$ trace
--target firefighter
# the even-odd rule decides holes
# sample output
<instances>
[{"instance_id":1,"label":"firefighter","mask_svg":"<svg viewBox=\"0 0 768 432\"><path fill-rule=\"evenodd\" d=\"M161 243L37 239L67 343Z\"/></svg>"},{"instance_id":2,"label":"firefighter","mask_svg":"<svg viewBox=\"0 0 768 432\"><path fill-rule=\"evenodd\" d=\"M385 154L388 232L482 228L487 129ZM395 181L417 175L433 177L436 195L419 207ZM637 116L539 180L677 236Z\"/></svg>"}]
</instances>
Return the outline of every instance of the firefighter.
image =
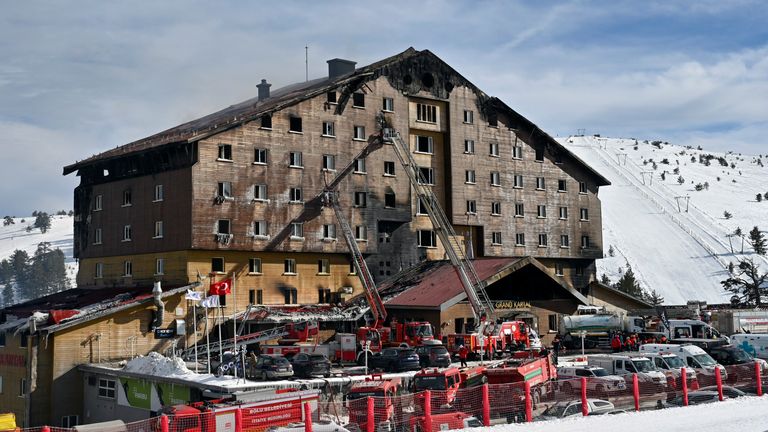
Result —
<instances>
[{"instance_id":1,"label":"firefighter","mask_svg":"<svg viewBox=\"0 0 768 432\"><path fill-rule=\"evenodd\" d=\"M618 333L615 333L612 339L611 343L611 347L613 352L616 353L620 352L622 347L622 342L620 337Z\"/></svg>"},{"instance_id":2,"label":"firefighter","mask_svg":"<svg viewBox=\"0 0 768 432\"><path fill-rule=\"evenodd\" d=\"M553 358L553 362L556 366L558 362L558 358L561 346L560 333L558 332L555 336L552 342Z\"/></svg>"},{"instance_id":3,"label":"firefighter","mask_svg":"<svg viewBox=\"0 0 768 432\"><path fill-rule=\"evenodd\" d=\"M467 367L467 365L468 349L463 345L462 344L459 348L458 352L461 364L461 367Z\"/></svg>"}]
</instances>

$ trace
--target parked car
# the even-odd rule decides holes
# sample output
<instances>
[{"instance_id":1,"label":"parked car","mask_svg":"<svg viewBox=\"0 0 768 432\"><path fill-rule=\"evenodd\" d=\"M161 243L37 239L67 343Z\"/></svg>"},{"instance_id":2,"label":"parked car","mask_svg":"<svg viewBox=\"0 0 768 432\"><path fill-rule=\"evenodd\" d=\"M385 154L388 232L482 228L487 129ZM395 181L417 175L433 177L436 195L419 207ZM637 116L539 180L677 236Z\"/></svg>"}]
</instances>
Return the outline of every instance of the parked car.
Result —
<instances>
[{"instance_id":1,"label":"parked car","mask_svg":"<svg viewBox=\"0 0 768 432\"><path fill-rule=\"evenodd\" d=\"M270 355L262 354L257 357L250 355L247 370L247 374L248 378L254 379L258 378L264 380L286 378L292 377L294 373L291 363L282 355Z\"/></svg>"},{"instance_id":2,"label":"parked car","mask_svg":"<svg viewBox=\"0 0 768 432\"><path fill-rule=\"evenodd\" d=\"M419 357L419 362L422 367L446 367L450 366L451 362L450 354L445 346L441 344L435 344L433 345L423 345L415 348L416 353Z\"/></svg>"},{"instance_id":3,"label":"parked car","mask_svg":"<svg viewBox=\"0 0 768 432\"><path fill-rule=\"evenodd\" d=\"M740 397L747 396L747 393L737 388L729 386L722 386L723 394L729 398L736 398ZM700 390L705 391L713 391L717 392L717 386L708 386L700 389Z\"/></svg>"},{"instance_id":4,"label":"parked car","mask_svg":"<svg viewBox=\"0 0 768 432\"><path fill-rule=\"evenodd\" d=\"M582 415L582 404L581 400L557 402L546 409L542 414L540 418L543 420L548 420L573 416ZM595 415L607 413L615 410L614 403L605 400L588 398L587 401L588 415Z\"/></svg>"},{"instance_id":5,"label":"parked car","mask_svg":"<svg viewBox=\"0 0 768 432\"><path fill-rule=\"evenodd\" d=\"M374 368L379 368L389 372L395 372L409 370L416 370L420 369L419 358L414 349L410 348L387 348L373 355L370 360L369 367Z\"/></svg>"},{"instance_id":6,"label":"parked car","mask_svg":"<svg viewBox=\"0 0 768 432\"><path fill-rule=\"evenodd\" d=\"M688 392L688 405L696 405L710 403L719 401L719 396L717 391L703 390L699 390L695 391ZM683 406L683 396L681 395L666 402L666 404L661 405L667 407ZM728 399L725 395L723 399Z\"/></svg>"},{"instance_id":7,"label":"parked car","mask_svg":"<svg viewBox=\"0 0 768 432\"><path fill-rule=\"evenodd\" d=\"M313 376L317 376L330 377L331 363L325 355L320 353L314 353L310 354L304 353L298 353L291 359L294 375L298 377L309 378Z\"/></svg>"},{"instance_id":8,"label":"parked car","mask_svg":"<svg viewBox=\"0 0 768 432\"><path fill-rule=\"evenodd\" d=\"M588 391L595 391L602 395L606 393L622 391L626 389L626 383L624 379L616 375L610 375L603 367L589 366L578 366L574 367L558 367L557 372L558 379L561 387L564 392L569 393L581 389L581 377L587 378L587 387Z\"/></svg>"}]
</instances>

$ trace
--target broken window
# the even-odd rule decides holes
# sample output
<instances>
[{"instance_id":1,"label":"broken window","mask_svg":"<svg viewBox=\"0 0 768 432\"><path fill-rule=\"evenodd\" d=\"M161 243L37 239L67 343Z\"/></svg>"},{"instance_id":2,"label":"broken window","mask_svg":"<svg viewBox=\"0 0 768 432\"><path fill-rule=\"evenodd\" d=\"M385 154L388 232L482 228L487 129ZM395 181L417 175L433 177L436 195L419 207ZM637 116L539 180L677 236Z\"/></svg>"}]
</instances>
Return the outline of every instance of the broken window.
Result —
<instances>
[{"instance_id":1,"label":"broken window","mask_svg":"<svg viewBox=\"0 0 768 432\"><path fill-rule=\"evenodd\" d=\"M367 203L367 193L365 192L355 192L354 195L354 206L357 207L366 207Z\"/></svg>"},{"instance_id":2,"label":"broken window","mask_svg":"<svg viewBox=\"0 0 768 432\"><path fill-rule=\"evenodd\" d=\"M387 176L395 176L395 162L393 161L385 161L384 164L384 175Z\"/></svg>"},{"instance_id":3,"label":"broken window","mask_svg":"<svg viewBox=\"0 0 768 432\"><path fill-rule=\"evenodd\" d=\"M272 127L272 119L271 115L267 114L261 116L261 128L264 129L271 129Z\"/></svg>"},{"instance_id":4,"label":"broken window","mask_svg":"<svg viewBox=\"0 0 768 432\"><path fill-rule=\"evenodd\" d=\"M298 304L297 295L297 289L293 288L285 288L284 295L285 304Z\"/></svg>"},{"instance_id":5,"label":"broken window","mask_svg":"<svg viewBox=\"0 0 768 432\"><path fill-rule=\"evenodd\" d=\"M417 230L418 242L418 247L437 247L436 240L436 235L434 231L430 230Z\"/></svg>"},{"instance_id":6,"label":"broken window","mask_svg":"<svg viewBox=\"0 0 768 432\"><path fill-rule=\"evenodd\" d=\"M218 197L227 198L231 198L233 197L232 192L232 183L230 182L218 182L217 189L217 195Z\"/></svg>"},{"instance_id":7,"label":"broken window","mask_svg":"<svg viewBox=\"0 0 768 432\"><path fill-rule=\"evenodd\" d=\"M417 214L422 215L426 215L428 214L428 210L425 202L420 198L419 197L417 204Z\"/></svg>"},{"instance_id":8,"label":"broken window","mask_svg":"<svg viewBox=\"0 0 768 432\"><path fill-rule=\"evenodd\" d=\"M428 104L418 103L416 105L416 120L421 122L436 123L437 121L437 106Z\"/></svg>"},{"instance_id":9,"label":"broken window","mask_svg":"<svg viewBox=\"0 0 768 432\"><path fill-rule=\"evenodd\" d=\"M562 179L558 180L558 192L563 192L567 191L567 184L566 180Z\"/></svg>"},{"instance_id":10,"label":"broken window","mask_svg":"<svg viewBox=\"0 0 768 432\"><path fill-rule=\"evenodd\" d=\"M365 106L365 96L363 93L355 92L357 93L353 93L353 107L362 108L366 107Z\"/></svg>"},{"instance_id":11,"label":"broken window","mask_svg":"<svg viewBox=\"0 0 768 432\"><path fill-rule=\"evenodd\" d=\"M215 258L211 258L211 272L214 273L223 273L224 271L224 258L222 257L213 257Z\"/></svg>"},{"instance_id":12,"label":"broken window","mask_svg":"<svg viewBox=\"0 0 768 432\"><path fill-rule=\"evenodd\" d=\"M396 198L395 193L389 192L391 193L385 193L385 207L388 208L395 208L396 206Z\"/></svg>"},{"instance_id":13,"label":"broken window","mask_svg":"<svg viewBox=\"0 0 768 432\"><path fill-rule=\"evenodd\" d=\"M327 102L330 103L334 104L337 103L337 95L336 91L331 91L327 92Z\"/></svg>"},{"instance_id":14,"label":"broken window","mask_svg":"<svg viewBox=\"0 0 768 432\"><path fill-rule=\"evenodd\" d=\"M230 234L231 232L230 227L230 220L226 219L221 219L217 221L217 234Z\"/></svg>"},{"instance_id":15,"label":"broken window","mask_svg":"<svg viewBox=\"0 0 768 432\"><path fill-rule=\"evenodd\" d=\"M221 160L231 161L232 159L232 146L229 144L219 144L218 147L218 159Z\"/></svg>"},{"instance_id":16,"label":"broken window","mask_svg":"<svg viewBox=\"0 0 768 432\"><path fill-rule=\"evenodd\" d=\"M542 147L537 147L535 150L535 161L542 162L544 161L544 148Z\"/></svg>"},{"instance_id":17,"label":"broken window","mask_svg":"<svg viewBox=\"0 0 768 432\"><path fill-rule=\"evenodd\" d=\"M424 167L419 167L419 178L418 180L420 184L434 185L434 172L432 168Z\"/></svg>"},{"instance_id":18,"label":"broken window","mask_svg":"<svg viewBox=\"0 0 768 432\"><path fill-rule=\"evenodd\" d=\"M416 136L417 143L416 148L416 152L421 153L429 154L433 154L434 149L433 146L433 138L429 136Z\"/></svg>"}]
</instances>

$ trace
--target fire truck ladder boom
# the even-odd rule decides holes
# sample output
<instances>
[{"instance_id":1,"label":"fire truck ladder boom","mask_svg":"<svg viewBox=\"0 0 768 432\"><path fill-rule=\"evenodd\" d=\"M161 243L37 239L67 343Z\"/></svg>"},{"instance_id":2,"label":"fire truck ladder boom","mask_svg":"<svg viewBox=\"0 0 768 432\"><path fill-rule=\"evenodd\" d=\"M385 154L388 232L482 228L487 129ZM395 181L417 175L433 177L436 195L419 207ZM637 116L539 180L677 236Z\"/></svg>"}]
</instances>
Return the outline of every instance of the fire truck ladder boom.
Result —
<instances>
[{"instance_id":1,"label":"fire truck ladder boom","mask_svg":"<svg viewBox=\"0 0 768 432\"><path fill-rule=\"evenodd\" d=\"M247 345L270 340L278 339L289 334L287 326L279 326L267 330L255 332L237 337L237 345L240 346ZM222 349L225 351L233 349L235 347L234 338L222 340ZM186 359L190 358L194 353L194 346L185 350L181 356ZM218 351L218 342L215 342L210 345ZM198 344L198 350L204 350L206 349L205 345Z\"/></svg>"},{"instance_id":2,"label":"fire truck ladder boom","mask_svg":"<svg viewBox=\"0 0 768 432\"><path fill-rule=\"evenodd\" d=\"M452 240L457 236L450 222L415 161L411 153L408 143L401 138L398 132L391 128L383 127L383 140L392 144L396 154L406 173L418 197L426 208L429 217L438 237L443 245L450 261L456 270L476 319L479 324L483 318L492 319L493 305L488 296L483 283L477 274L473 265L461 248L454 247Z\"/></svg>"}]
</instances>

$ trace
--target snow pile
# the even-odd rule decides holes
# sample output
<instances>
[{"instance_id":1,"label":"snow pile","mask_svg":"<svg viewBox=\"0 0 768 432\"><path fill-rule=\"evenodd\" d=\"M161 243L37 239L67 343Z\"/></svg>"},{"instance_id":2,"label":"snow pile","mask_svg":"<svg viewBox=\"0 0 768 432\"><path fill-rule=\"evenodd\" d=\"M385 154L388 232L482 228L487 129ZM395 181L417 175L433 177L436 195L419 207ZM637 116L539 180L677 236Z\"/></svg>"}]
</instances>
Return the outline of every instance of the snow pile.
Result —
<instances>
[{"instance_id":1,"label":"snow pile","mask_svg":"<svg viewBox=\"0 0 768 432\"><path fill-rule=\"evenodd\" d=\"M183 360L179 357L171 358L165 357L156 352L152 352L145 356L140 356L131 360L125 365L123 370L129 372L139 373L156 376L181 376L195 374L187 368Z\"/></svg>"},{"instance_id":2,"label":"snow pile","mask_svg":"<svg viewBox=\"0 0 768 432\"><path fill-rule=\"evenodd\" d=\"M764 269L768 268L767 259L754 254L748 242L744 242L744 253L741 253L741 239L728 236L739 226L745 234L755 225L766 231L765 216L768 212L768 202L757 202L755 194L768 192L765 180L768 175L768 158L753 156L718 153L661 143L587 136L561 138L564 145L610 181L611 185L600 189L599 197L602 205L604 259L597 261L598 279L605 273L614 283L629 264L643 289L654 289L665 298L665 304L684 304L689 300L704 300L710 303L728 303L731 294L724 291L720 282L728 278L727 265L742 258L751 258ZM608 256L612 249L614 257Z\"/></svg>"},{"instance_id":3,"label":"snow pile","mask_svg":"<svg viewBox=\"0 0 768 432\"><path fill-rule=\"evenodd\" d=\"M575 432L646 432L653 431L678 432L728 430L742 432L762 432L768 430L768 397L743 397L709 404L630 413L582 417L575 416L560 420L529 423L503 425L487 428L464 429L476 432L520 431L533 432L560 432L564 431Z\"/></svg>"}]
</instances>

